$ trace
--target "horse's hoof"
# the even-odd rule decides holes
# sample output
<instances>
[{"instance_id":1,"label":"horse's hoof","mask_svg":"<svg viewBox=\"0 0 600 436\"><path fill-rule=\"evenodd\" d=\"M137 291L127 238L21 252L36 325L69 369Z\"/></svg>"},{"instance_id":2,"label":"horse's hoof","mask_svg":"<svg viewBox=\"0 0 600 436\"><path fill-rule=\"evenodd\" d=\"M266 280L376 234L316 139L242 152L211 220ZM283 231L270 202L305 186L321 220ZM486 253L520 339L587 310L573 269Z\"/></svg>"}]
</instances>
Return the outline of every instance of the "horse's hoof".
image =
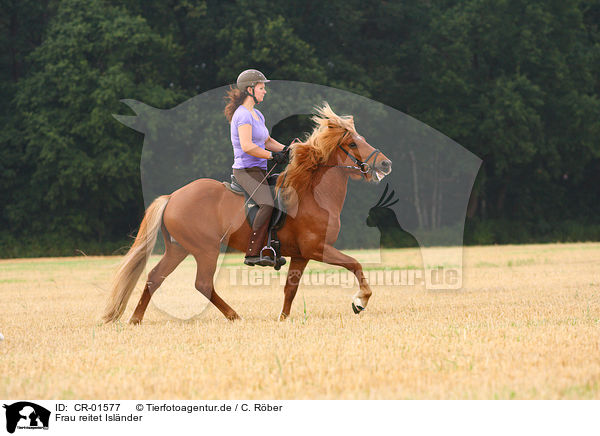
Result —
<instances>
[{"instance_id":1,"label":"horse's hoof","mask_svg":"<svg viewBox=\"0 0 600 436\"><path fill-rule=\"evenodd\" d=\"M356 314L358 314L365 309L365 308L361 306L356 304L353 301L352 306L353 312Z\"/></svg>"}]
</instances>

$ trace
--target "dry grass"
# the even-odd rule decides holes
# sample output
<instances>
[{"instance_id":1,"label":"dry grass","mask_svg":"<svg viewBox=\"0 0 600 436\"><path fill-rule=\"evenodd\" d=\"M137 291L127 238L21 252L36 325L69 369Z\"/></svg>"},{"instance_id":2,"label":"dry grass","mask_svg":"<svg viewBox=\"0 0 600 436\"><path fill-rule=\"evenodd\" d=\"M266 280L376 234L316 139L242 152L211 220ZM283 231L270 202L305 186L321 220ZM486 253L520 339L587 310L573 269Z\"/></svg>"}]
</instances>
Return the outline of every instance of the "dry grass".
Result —
<instances>
[{"instance_id":1,"label":"dry grass","mask_svg":"<svg viewBox=\"0 0 600 436\"><path fill-rule=\"evenodd\" d=\"M355 398L506 399L577 399L600 398L600 243L465 248L464 290L454 292L428 292L419 287L376 287L368 309L358 317L350 310L350 297L357 287L301 286L288 321L276 322L282 303L282 289L277 278L268 286L226 286L226 266L217 280L219 293L245 320L231 324L212 306L193 321L175 320L151 305L142 326L102 325L97 322L106 297L106 289L118 257L98 257L0 261L0 330L6 338L0 345L0 398L75 399L140 399L144 398L247 399ZM204 302L193 290L193 262L187 259L178 274L165 284L164 295L155 295L157 307L184 317L200 312ZM398 267L419 268L418 252L404 250L385 254L386 263ZM227 255L224 263L231 267L241 262L242 254ZM124 316L129 317L141 292L139 284ZM311 262L311 268L331 269Z\"/></svg>"}]
</instances>

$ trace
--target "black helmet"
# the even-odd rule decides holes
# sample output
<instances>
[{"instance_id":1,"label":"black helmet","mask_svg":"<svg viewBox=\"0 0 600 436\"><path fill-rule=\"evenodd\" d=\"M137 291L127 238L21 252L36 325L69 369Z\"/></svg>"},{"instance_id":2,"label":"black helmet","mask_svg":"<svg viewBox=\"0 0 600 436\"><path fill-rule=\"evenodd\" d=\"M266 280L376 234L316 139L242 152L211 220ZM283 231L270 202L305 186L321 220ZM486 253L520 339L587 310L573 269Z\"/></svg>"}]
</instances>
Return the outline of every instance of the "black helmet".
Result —
<instances>
[{"instance_id":1,"label":"black helmet","mask_svg":"<svg viewBox=\"0 0 600 436\"><path fill-rule=\"evenodd\" d=\"M237 84L237 88L245 92L247 87L253 87L259 83L265 83L270 82L263 73L255 69L249 69L244 71L238 76L236 84Z\"/></svg>"}]
</instances>

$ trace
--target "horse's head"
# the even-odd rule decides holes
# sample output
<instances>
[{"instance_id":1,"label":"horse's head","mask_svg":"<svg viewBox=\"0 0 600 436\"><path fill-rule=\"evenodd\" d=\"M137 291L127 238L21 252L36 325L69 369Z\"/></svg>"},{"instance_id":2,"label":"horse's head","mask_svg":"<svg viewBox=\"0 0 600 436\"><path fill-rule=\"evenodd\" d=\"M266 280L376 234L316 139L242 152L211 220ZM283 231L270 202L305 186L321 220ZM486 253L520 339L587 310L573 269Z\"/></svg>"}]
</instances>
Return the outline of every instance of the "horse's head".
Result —
<instances>
[{"instance_id":1,"label":"horse's head","mask_svg":"<svg viewBox=\"0 0 600 436\"><path fill-rule=\"evenodd\" d=\"M324 105L316 110L317 114L313 119L319 127L313 133L314 143L327 143L324 148L328 150L326 154L328 158L328 166L343 167L351 169L350 177L354 179L360 179L364 177L366 181L378 183L391 172L391 161L379 150L371 146L356 130L353 116L346 115L342 116L336 114L326 102Z\"/></svg>"},{"instance_id":2,"label":"horse's head","mask_svg":"<svg viewBox=\"0 0 600 436\"><path fill-rule=\"evenodd\" d=\"M352 172L350 177L354 179L359 179L364 176L367 182L379 183L383 178L391 172L392 162L379 150L373 147L359 134L355 131L348 131L340 137L338 144L337 157L339 165L346 165L357 170L356 172Z\"/></svg>"},{"instance_id":3,"label":"horse's head","mask_svg":"<svg viewBox=\"0 0 600 436\"><path fill-rule=\"evenodd\" d=\"M337 115L325 101L322 107L315 107L316 114L311 119L316 124L311 134L302 142L296 142L290 146L291 154L290 163L284 172L284 177L280 178L280 186L293 188L298 196L311 189L314 181L314 172L321 168L344 168L352 179L360 179L364 177L366 181L377 183L391 172L391 161L380 151L374 148L360 135L356 131L353 117L346 115Z\"/></svg>"}]
</instances>

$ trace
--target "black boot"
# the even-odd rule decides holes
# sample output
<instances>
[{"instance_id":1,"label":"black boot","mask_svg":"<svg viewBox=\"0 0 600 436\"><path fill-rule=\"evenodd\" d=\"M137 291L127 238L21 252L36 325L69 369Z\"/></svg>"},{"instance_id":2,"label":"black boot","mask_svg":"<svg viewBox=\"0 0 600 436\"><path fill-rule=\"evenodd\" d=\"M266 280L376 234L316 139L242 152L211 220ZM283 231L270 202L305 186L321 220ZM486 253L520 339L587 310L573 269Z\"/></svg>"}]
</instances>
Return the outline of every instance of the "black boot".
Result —
<instances>
[{"instance_id":1,"label":"black boot","mask_svg":"<svg viewBox=\"0 0 600 436\"><path fill-rule=\"evenodd\" d=\"M257 230L252 232L250 238L244 262L247 265L252 266L256 265L265 266L274 266L275 262L273 258L269 257L268 255L273 253L269 249L263 250L268 230L269 220L266 220L264 224Z\"/></svg>"}]
</instances>

